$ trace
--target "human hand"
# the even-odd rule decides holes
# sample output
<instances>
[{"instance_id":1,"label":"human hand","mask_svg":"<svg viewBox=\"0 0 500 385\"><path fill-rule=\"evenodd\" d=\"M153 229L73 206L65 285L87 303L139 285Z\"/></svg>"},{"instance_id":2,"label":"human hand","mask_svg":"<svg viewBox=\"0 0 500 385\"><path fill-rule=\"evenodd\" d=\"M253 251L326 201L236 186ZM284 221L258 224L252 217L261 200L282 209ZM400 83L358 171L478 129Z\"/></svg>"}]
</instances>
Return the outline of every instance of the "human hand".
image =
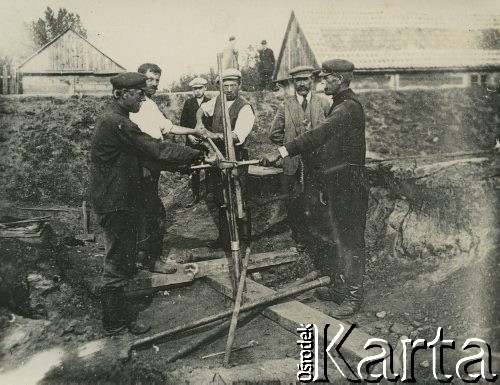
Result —
<instances>
[{"instance_id":1,"label":"human hand","mask_svg":"<svg viewBox=\"0 0 500 385\"><path fill-rule=\"evenodd\" d=\"M202 139L193 135L189 135L191 134L187 135L189 141L193 144L198 145L202 143Z\"/></svg>"},{"instance_id":2,"label":"human hand","mask_svg":"<svg viewBox=\"0 0 500 385\"><path fill-rule=\"evenodd\" d=\"M281 157L280 152L276 149L271 152L263 155L259 161L260 165L264 166L265 167L269 167L276 164L277 162Z\"/></svg>"}]
</instances>

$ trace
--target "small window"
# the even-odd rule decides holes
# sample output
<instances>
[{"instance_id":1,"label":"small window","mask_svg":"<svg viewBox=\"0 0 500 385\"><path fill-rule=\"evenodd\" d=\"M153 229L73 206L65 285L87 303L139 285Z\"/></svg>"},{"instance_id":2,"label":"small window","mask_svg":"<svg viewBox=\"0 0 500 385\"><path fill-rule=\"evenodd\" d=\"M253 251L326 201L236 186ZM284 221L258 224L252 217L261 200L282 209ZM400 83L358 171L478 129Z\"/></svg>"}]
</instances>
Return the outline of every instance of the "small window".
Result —
<instances>
[{"instance_id":1,"label":"small window","mask_svg":"<svg viewBox=\"0 0 500 385\"><path fill-rule=\"evenodd\" d=\"M488 76L486 74L482 74L481 73L480 78L481 85L483 85L487 83Z\"/></svg>"},{"instance_id":2,"label":"small window","mask_svg":"<svg viewBox=\"0 0 500 385\"><path fill-rule=\"evenodd\" d=\"M471 81L471 85L480 86L480 80L481 80L478 74L472 74L470 79Z\"/></svg>"}]
</instances>

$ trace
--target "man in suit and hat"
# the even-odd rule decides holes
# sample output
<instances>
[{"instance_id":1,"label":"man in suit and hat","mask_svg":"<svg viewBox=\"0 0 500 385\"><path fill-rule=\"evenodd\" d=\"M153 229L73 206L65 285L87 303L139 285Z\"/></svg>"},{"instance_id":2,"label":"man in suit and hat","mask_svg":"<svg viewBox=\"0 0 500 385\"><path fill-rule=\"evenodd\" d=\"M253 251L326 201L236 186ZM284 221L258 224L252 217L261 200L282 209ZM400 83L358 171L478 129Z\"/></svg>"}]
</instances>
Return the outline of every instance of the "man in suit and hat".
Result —
<instances>
[{"instance_id":1,"label":"man in suit and hat","mask_svg":"<svg viewBox=\"0 0 500 385\"><path fill-rule=\"evenodd\" d=\"M211 99L205 95L206 90L207 80L200 77L195 77L189 84L193 93L193 97L186 100L181 113L180 126L194 128L196 127L196 113L202 103L208 102ZM196 170L191 173L191 186L193 197L192 201L187 204L186 207L191 207L198 203L200 199L200 170ZM186 145L204 151L205 149L200 138L192 135L187 135ZM203 116L203 123L206 128L210 129L211 125L211 120L209 117Z\"/></svg>"},{"instance_id":2,"label":"man in suit and hat","mask_svg":"<svg viewBox=\"0 0 500 385\"><path fill-rule=\"evenodd\" d=\"M126 72L111 78L113 89L113 99L97 118L94 134L92 139L90 156L91 160L90 192L93 208L104 233L105 253L101 296L102 306L102 322L107 335L113 335L127 329L133 334L141 334L147 332L151 327L135 323L135 317L127 307L124 294L124 287L136 272L136 255L139 221L145 209L145 203L143 194L144 186L143 165L147 164L151 169L164 170L179 166L186 166L200 159L204 155L200 151L187 147L156 139L140 130L138 126L129 119L129 114L138 112L145 100L145 92L147 88L147 76L133 72Z\"/></svg>"},{"instance_id":3,"label":"man in suit and hat","mask_svg":"<svg viewBox=\"0 0 500 385\"><path fill-rule=\"evenodd\" d=\"M314 184L306 186L311 209L311 231L330 245L330 251L336 251L328 255L322 268L332 276L333 286L323 290L317 290L317 295L324 300L332 300L338 304L330 313L333 318L343 318L351 316L359 310L363 300L363 281L365 269L365 244L364 235L368 202L368 190L365 172L365 119L363 107L349 86L353 76L354 64L341 58L322 62L322 69L319 74L325 86L325 94L332 96L333 103L326 121L314 129L304 133L263 157L261 161L263 165L273 164L279 159L315 151L318 167L311 170ZM341 271L340 275L336 274L337 269Z\"/></svg>"},{"instance_id":4,"label":"man in suit and hat","mask_svg":"<svg viewBox=\"0 0 500 385\"><path fill-rule=\"evenodd\" d=\"M222 87L227 100L227 105L229 112L231 131L232 129L231 138L234 144L236 160L248 160L248 152L245 147L246 140L252 129L255 121L255 116L253 108L244 98L239 95L239 91L241 84L241 71L234 69L229 69L222 72ZM201 131L204 127L202 118L205 116L212 117L212 129L205 134L212 139L224 156L227 156L223 139L223 117L222 104L220 95L201 105L196 115L197 121L197 126ZM223 190L221 174L215 170L210 174L215 179L214 183L216 190L214 195L216 203L219 208L219 236L214 242L210 242L209 246L215 248L223 247L228 250L230 246L230 242L222 192ZM251 223L250 212L247 208L245 211L245 217L240 220L239 225L240 229L239 234L242 240L250 240L251 234ZM238 172L243 198L245 193L246 177L247 171L244 167L239 167Z\"/></svg>"},{"instance_id":5,"label":"man in suit and hat","mask_svg":"<svg viewBox=\"0 0 500 385\"><path fill-rule=\"evenodd\" d=\"M272 142L281 146L308 130L315 128L324 121L330 107L327 99L312 93L313 80L312 75L315 68L308 66L298 66L289 71L295 90L295 95L285 96L283 103L279 107L271 127L269 137ZM286 203L288 224L292 231L292 236L299 251L304 251L308 233L304 215L305 209L303 199L303 186L309 165L308 158L313 157L313 153L284 158L282 163L283 171L281 178L282 194L289 194Z\"/></svg>"},{"instance_id":6,"label":"man in suit and hat","mask_svg":"<svg viewBox=\"0 0 500 385\"><path fill-rule=\"evenodd\" d=\"M260 79L260 85L261 89L267 89L271 88L271 83L275 65L275 60L273 50L267 47L267 41L262 39L261 46L258 51L259 55L259 61L258 68Z\"/></svg>"}]
</instances>

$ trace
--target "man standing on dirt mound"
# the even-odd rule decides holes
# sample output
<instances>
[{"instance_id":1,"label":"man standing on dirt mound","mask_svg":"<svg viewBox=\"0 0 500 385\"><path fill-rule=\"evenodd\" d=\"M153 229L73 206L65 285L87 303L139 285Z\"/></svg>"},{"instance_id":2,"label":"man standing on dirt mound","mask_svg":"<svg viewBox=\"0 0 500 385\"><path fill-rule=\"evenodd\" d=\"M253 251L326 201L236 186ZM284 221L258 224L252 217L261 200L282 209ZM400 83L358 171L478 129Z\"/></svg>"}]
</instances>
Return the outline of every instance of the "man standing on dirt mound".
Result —
<instances>
[{"instance_id":1,"label":"man standing on dirt mound","mask_svg":"<svg viewBox=\"0 0 500 385\"><path fill-rule=\"evenodd\" d=\"M144 182L142 166L146 163L150 169L163 170L188 165L202 158L204 154L197 150L156 139L140 130L138 126L129 119L129 113L137 113L145 99L145 92L148 88L146 75L127 71L112 78L113 92L113 100L98 117L91 145L90 193L94 211L104 232L105 252L101 298L102 302L102 322L107 335L114 335L127 328L132 334L143 334L151 328L135 322L135 316L126 305L124 294L124 287L136 272L136 253L139 222L144 210Z\"/></svg>"},{"instance_id":2,"label":"man standing on dirt mound","mask_svg":"<svg viewBox=\"0 0 500 385\"><path fill-rule=\"evenodd\" d=\"M353 75L354 65L346 60L335 59L322 62L322 70L319 74L325 87L325 94L332 95L333 102L326 121L313 130L307 131L261 159L263 166L274 164L280 158L286 158L316 150L317 168L311 170L312 183L306 186L306 195L311 219L310 230L335 248L342 264L342 274L337 277L335 273L335 256L327 255L322 268L330 273L334 285L324 290L318 290L317 295L322 299L335 301L339 304L329 314L335 318L343 318L351 316L359 310L363 300L363 278L365 270L365 242L364 237L368 199L368 190L365 172L365 118L363 108L350 86Z\"/></svg>"},{"instance_id":3,"label":"man standing on dirt mound","mask_svg":"<svg viewBox=\"0 0 500 385\"><path fill-rule=\"evenodd\" d=\"M239 96L242 75L240 71L235 69L227 69L222 74L222 81L223 91L226 96L232 132L232 139L234 143L236 160L249 160L248 153L245 147L245 142L253 127L255 120L253 107L243 97ZM212 130L205 134L212 139L224 156L227 156L223 139L223 117L222 105L220 95L201 105L196 114L198 129L203 130L203 116L212 117ZM212 248L219 248L230 249L230 238L228 232L228 226L223 197L222 177L220 171L214 170L209 175L215 179L211 185L215 186L214 197L219 213L219 234L217 240L209 242L208 246ZM246 208L244 217L238 223L240 240L250 241L251 235L251 218L250 211ZM239 166L238 173L242 190L243 201L245 198L245 190L247 169Z\"/></svg>"},{"instance_id":4,"label":"man standing on dirt mound","mask_svg":"<svg viewBox=\"0 0 500 385\"><path fill-rule=\"evenodd\" d=\"M293 80L295 91L295 95L285 96L283 103L279 107L271 127L269 137L274 144L281 145L292 140L299 135L311 129L315 128L324 121L330 107L327 99L312 93L313 80L312 75L315 68L308 66L300 66L290 69L289 73ZM305 242L307 238L307 227L304 215L305 209L304 205L303 188L304 179L308 174L305 169L308 157L313 155L304 154L303 156L286 157L282 162L283 172L281 176L281 186L283 194L289 194L286 201L287 213L287 220L292 232L292 237L296 243L297 250L302 252L305 248Z\"/></svg>"},{"instance_id":5,"label":"man standing on dirt mound","mask_svg":"<svg viewBox=\"0 0 500 385\"><path fill-rule=\"evenodd\" d=\"M205 95L206 90L207 80L198 76L192 80L189 84L193 92L193 97L186 100L181 113L180 124L181 126L186 127L195 128L197 123L196 118L196 114L201 104L210 101L209 97ZM194 170L191 174L191 187L193 196L193 200L186 205L187 208L192 207L200 201L200 170ZM206 149L202 142L202 139L188 134L186 141L186 145L200 150L204 150ZM203 121L204 126L209 129L211 128L211 119L204 116Z\"/></svg>"},{"instance_id":6,"label":"man standing on dirt mound","mask_svg":"<svg viewBox=\"0 0 500 385\"><path fill-rule=\"evenodd\" d=\"M152 272L169 274L176 271L175 266L165 263L161 258L163 250L163 240L165 232L166 214L165 208L158 193L158 185L161 172L143 167L144 181L143 195L145 202L145 209L139 233L138 250L138 260L143 267ZM200 135L198 131L188 128L173 125L171 121L165 117L157 105L151 98L157 91L161 75L161 69L157 64L145 63L138 68L138 72L146 76L147 89L145 89L146 99L138 112L130 114L130 120L136 124L140 130L158 140L163 140L163 135L169 134L188 135Z\"/></svg>"}]
</instances>

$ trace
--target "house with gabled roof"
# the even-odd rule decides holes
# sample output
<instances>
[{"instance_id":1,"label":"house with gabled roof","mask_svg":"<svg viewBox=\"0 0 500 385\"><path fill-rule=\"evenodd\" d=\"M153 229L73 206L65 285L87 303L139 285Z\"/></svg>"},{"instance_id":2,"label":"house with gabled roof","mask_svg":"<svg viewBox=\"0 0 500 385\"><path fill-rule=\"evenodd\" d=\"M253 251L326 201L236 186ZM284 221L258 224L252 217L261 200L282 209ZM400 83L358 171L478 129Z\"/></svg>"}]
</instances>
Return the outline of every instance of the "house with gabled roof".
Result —
<instances>
[{"instance_id":1,"label":"house with gabled roof","mask_svg":"<svg viewBox=\"0 0 500 385\"><path fill-rule=\"evenodd\" d=\"M17 71L19 78L21 93L28 94L96 94L111 93L110 77L127 70L97 48L86 39L71 29L68 29L41 48L19 66Z\"/></svg>"},{"instance_id":2,"label":"house with gabled roof","mask_svg":"<svg viewBox=\"0 0 500 385\"><path fill-rule=\"evenodd\" d=\"M311 65L319 69L323 61L333 58L344 58L352 61L356 66L353 88L363 89L400 89L418 87L464 87L484 84L492 73L500 73L500 11L481 7L440 9L436 6L437 12L428 8L419 8L418 1L411 9L397 2L391 3L373 0L353 9L345 6L347 2L329 1L320 8L296 9L291 13L277 61L274 78L278 82L287 82L289 69L299 65Z\"/></svg>"}]
</instances>

